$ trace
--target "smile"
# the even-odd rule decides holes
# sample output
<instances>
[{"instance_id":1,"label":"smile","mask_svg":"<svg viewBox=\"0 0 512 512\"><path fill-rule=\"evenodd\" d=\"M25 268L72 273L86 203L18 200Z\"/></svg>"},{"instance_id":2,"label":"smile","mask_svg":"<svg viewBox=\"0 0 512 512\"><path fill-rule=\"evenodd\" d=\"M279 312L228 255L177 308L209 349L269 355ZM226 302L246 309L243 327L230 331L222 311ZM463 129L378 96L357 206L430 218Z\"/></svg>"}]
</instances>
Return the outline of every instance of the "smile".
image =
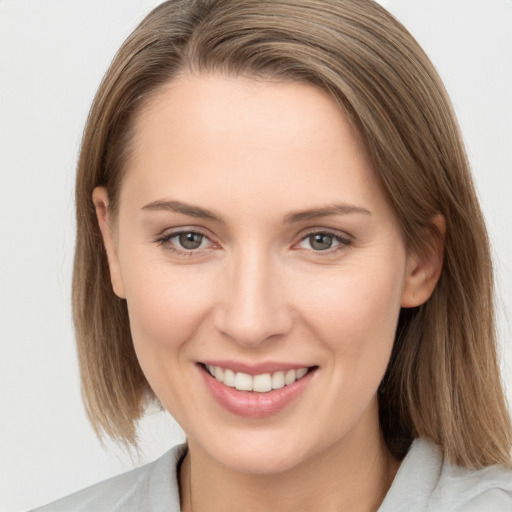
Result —
<instances>
[{"instance_id":1,"label":"smile","mask_svg":"<svg viewBox=\"0 0 512 512\"><path fill-rule=\"evenodd\" d=\"M306 391L318 371L318 366L294 368L290 365L275 363L262 364L257 367L248 366L240 363L224 364L219 361L215 364L207 363L201 363L197 365L204 382L212 397L220 406L230 413L252 419L265 418L278 413L292 404Z\"/></svg>"},{"instance_id":2,"label":"smile","mask_svg":"<svg viewBox=\"0 0 512 512\"><path fill-rule=\"evenodd\" d=\"M278 371L271 373L264 373L256 375L252 375L242 372L235 372L230 369L226 369L219 366L206 365L207 372L219 382L228 387L234 388L240 391L253 391L259 393L265 393L288 386L304 377L310 369L306 367L284 371Z\"/></svg>"}]
</instances>

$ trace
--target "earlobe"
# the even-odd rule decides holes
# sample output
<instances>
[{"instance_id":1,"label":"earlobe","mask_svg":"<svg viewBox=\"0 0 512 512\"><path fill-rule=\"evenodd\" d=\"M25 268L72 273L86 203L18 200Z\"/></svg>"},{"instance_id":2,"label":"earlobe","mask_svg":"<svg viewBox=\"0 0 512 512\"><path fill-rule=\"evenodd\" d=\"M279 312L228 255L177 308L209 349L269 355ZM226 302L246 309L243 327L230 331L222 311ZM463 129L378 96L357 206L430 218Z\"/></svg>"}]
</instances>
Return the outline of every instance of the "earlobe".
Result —
<instances>
[{"instance_id":1,"label":"earlobe","mask_svg":"<svg viewBox=\"0 0 512 512\"><path fill-rule=\"evenodd\" d=\"M112 286L115 293L119 298L125 298L125 292L119 263L117 246L110 217L109 206L109 200L107 191L105 187L96 187L93 192L92 199L94 204L98 223L107 255L111 279Z\"/></svg>"},{"instance_id":2,"label":"earlobe","mask_svg":"<svg viewBox=\"0 0 512 512\"><path fill-rule=\"evenodd\" d=\"M446 230L445 218L440 214L437 214L432 220L432 230L429 230L431 239L423 252L409 254L407 258L405 279L402 294L401 306L407 308L419 306L428 300L432 294L441 274L443 263L445 234Z\"/></svg>"}]
</instances>

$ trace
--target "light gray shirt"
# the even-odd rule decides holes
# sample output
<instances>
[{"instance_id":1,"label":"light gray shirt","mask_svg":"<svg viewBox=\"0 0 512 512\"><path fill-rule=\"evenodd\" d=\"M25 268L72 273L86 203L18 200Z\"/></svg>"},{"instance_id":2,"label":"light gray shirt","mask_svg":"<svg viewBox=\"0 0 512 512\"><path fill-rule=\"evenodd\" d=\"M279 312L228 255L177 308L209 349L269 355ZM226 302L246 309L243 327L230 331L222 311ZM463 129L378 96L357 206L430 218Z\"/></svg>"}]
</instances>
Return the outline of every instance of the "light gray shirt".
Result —
<instances>
[{"instance_id":1,"label":"light gray shirt","mask_svg":"<svg viewBox=\"0 0 512 512\"><path fill-rule=\"evenodd\" d=\"M435 445L424 439L417 439L413 443L396 476L378 512L512 512L512 470L495 466L476 471L471 471L443 463L440 451ZM177 466L186 451L186 445L178 445L153 462L85 489L32 512L180 512Z\"/></svg>"}]
</instances>

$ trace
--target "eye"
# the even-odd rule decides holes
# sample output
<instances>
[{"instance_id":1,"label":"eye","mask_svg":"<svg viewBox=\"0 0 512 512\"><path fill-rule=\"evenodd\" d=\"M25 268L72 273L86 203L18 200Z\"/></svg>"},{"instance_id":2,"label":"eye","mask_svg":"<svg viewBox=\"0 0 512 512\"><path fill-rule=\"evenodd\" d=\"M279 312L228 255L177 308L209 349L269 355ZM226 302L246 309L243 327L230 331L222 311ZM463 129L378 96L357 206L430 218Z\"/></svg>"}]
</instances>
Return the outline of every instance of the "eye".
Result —
<instances>
[{"instance_id":1,"label":"eye","mask_svg":"<svg viewBox=\"0 0 512 512\"><path fill-rule=\"evenodd\" d=\"M305 239L312 249L320 251L326 250L331 248L335 242L335 240L333 236L329 234L321 233L310 235Z\"/></svg>"},{"instance_id":2,"label":"eye","mask_svg":"<svg viewBox=\"0 0 512 512\"><path fill-rule=\"evenodd\" d=\"M192 250L200 248L205 240L204 235L194 232L184 232L173 236L169 239L183 248L188 250Z\"/></svg>"},{"instance_id":3,"label":"eye","mask_svg":"<svg viewBox=\"0 0 512 512\"><path fill-rule=\"evenodd\" d=\"M341 235L329 232L316 232L309 234L300 241L298 245L298 248L312 250L318 252L334 250L340 246L345 246L350 245L351 241L349 238L341 236Z\"/></svg>"},{"instance_id":4,"label":"eye","mask_svg":"<svg viewBox=\"0 0 512 512\"><path fill-rule=\"evenodd\" d=\"M202 249L209 249L214 245L207 236L202 233L192 230L181 230L161 235L154 241L168 250L183 255L192 255Z\"/></svg>"}]
</instances>

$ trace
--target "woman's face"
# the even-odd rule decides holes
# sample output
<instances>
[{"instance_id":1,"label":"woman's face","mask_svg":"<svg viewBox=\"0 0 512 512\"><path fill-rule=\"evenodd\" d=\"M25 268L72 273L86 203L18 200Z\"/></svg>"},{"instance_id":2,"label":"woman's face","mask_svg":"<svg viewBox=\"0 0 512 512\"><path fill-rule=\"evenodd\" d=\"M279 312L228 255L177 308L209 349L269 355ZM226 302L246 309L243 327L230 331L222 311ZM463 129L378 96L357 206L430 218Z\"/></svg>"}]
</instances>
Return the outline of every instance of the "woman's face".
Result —
<instances>
[{"instance_id":1,"label":"woman's face","mask_svg":"<svg viewBox=\"0 0 512 512\"><path fill-rule=\"evenodd\" d=\"M186 432L191 448L232 469L259 473L284 471L326 451L365 443L369 437L379 435L376 392L390 358L400 306L410 297L414 263L407 253L396 218L345 115L325 93L305 84L256 81L213 76L182 76L154 99L137 121L133 155L120 194L120 207L113 235L104 220L107 201L105 189L96 189L94 197L107 245L114 288L118 295L126 298L135 349L145 375L157 396Z\"/></svg>"}]
</instances>

